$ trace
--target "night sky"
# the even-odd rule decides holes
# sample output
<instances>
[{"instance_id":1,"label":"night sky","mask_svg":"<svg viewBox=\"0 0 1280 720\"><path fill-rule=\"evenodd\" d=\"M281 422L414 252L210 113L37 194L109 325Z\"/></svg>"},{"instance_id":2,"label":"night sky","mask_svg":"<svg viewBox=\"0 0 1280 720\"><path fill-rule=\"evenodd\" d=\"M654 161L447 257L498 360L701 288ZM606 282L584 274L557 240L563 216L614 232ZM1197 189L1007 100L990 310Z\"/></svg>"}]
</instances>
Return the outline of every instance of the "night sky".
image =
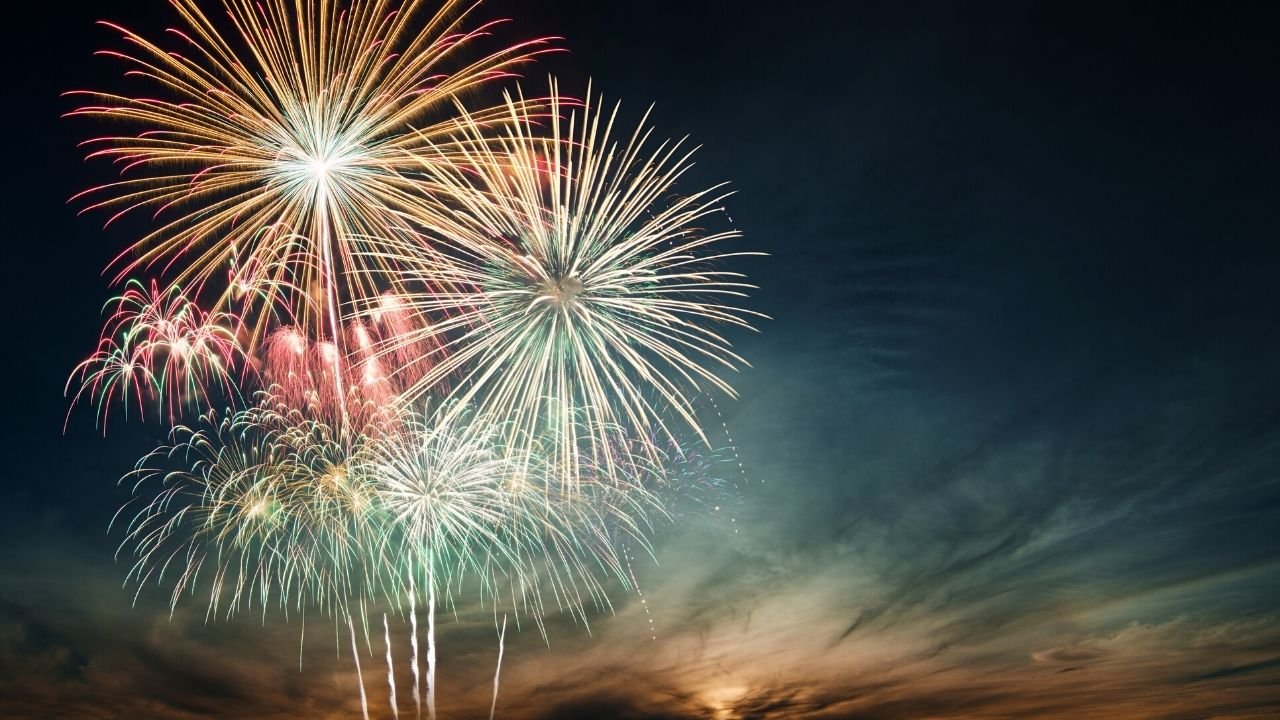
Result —
<instances>
[{"instance_id":1,"label":"night sky","mask_svg":"<svg viewBox=\"0 0 1280 720\"><path fill-rule=\"evenodd\" d=\"M657 132L701 145L684 188L731 181L730 215L745 237L737 246L770 254L732 263L759 285L748 306L773 318L729 337L752 366L731 379L741 398L720 404L746 473L730 522L715 513L662 528L653 561L635 564L643 595L614 593L614 613L593 613L590 631L557 614L548 619L549 648L532 628L507 633L499 718L1255 718L1280 716L1280 94L1280 14L1260 3L755 3L692 0L515 2L485 4L481 16L514 18L503 39L559 34L567 51L527 69L531 88L555 72L568 92L583 92L589 79L635 123L651 103ZM4 501L0 509L0 716L18 718L354 718L361 710L347 644L335 648L333 620L310 616L300 672L297 618L243 616L206 622L200 597L169 615L165 588L121 586L129 563L112 557L121 535L106 528L129 491L115 481L164 436L160 423L116 422L103 440L88 406L76 409L63 435L65 377L93 349L109 289L101 267L147 226L145 218L103 230L103 214L78 216L70 195L112 177L107 164L83 163L75 144L103 128L59 116L75 106L63 90L122 87L121 66L91 52L121 43L93 21L107 18L154 36L177 17L160 2L32 2L6 13L4 104L7 323ZM497 645L490 615L465 605L441 623L440 717L486 717ZM389 717L380 639L363 660L372 716Z\"/></svg>"}]
</instances>

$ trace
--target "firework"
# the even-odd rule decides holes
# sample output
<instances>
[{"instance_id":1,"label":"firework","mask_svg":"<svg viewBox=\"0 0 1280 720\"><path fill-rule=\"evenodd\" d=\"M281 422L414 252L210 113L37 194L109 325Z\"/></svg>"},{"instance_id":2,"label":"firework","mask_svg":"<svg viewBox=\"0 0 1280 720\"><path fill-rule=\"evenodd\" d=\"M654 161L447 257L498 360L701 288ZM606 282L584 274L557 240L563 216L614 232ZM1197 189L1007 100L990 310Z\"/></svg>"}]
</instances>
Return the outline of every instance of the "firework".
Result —
<instances>
[{"instance_id":1,"label":"firework","mask_svg":"<svg viewBox=\"0 0 1280 720\"><path fill-rule=\"evenodd\" d=\"M120 280L140 272L163 272L199 295L216 294L216 307L235 308L251 329L247 346L254 349L278 317L289 316L313 339L341 343L341 315L347 302L376 296L399 283L395 267L363 260L405 224L430 223L440 213L431 188L419 178L420 149L448 129L437 118L460 95L507 74L548 47L545 39L516 44L469 61L461 59L496 23L465 28L472 5L446 0L434 15L423 14L424 1L223 0L231 32L225 32L192 0L170 0L186 27L171 31L183 47L176 53L112 23L134 51L101 53L121 59L162 98L84 91L70 93L91 102L69 114L132 124L142 129L137 135L97 137L84 143L90 157L112 158L121 168L123 179L82 192L89 209L108 209L114 219L135 209L153 212L159 225L112 262ZM480 110L478 122L496 113Z\"/></svg>"},{"instance_id":2,"label":"firework","mask_svg":"<svg viewBox=\"0 0 1280 720\"><path fill-rule=\"evenodd\" d=\"M404 326L387 314L371 324L354 320L345 329L347 352L340 351L338 344L328 340L311 341L300 327L289 325L280 327L266 340L259 369L262 381L272 388L272 394L281 405L299 410L345 430L393 425L399 411L405 407L400 398L405 384L413 381L416 369L429 367L427 360L409 364L393 375L388 372L386 359L378 356L374 348Z\"/></svg>"},{"instance_id":3,"label":"firework","mask_svg":"<svg viewBox=\"0 0 1280 720\"><path fill-rule=\"evenodd\" d=\"M141 414L149 401L173 419L184 406L209 406L212 392L219 390L226 396L234 395L238 389L231 374L244 358L235 331L239 319L226 313L202 311L177 285L161 290L154 280L147 289L141 282L130 280L122 294L105 304L110 313L97 351L73 370L64 391L79 383L72 405L87 397L96 403L104 434L111 404L118 400L126 409L135 402Z\"/></svg>"},{"instance_id":4,"label":"firework","mask_svg":"<svg viewBox=\"0 0 1280 720\"><path fill-rule=\"evenodd\" d=\"M720 333L725 326L749 329L754 313L736 305L752 285L718 263L748 253L724 249L738 232L702 228L720 220L723 185L680 196L674 186L691 164L683 142L653 142L645 119L629 136L613 132L618 108L562 98L553 82L547 100L507 94L502 105L472 112L459 99L549 50L542 39L461 60L496 24L468 25L474 5L448 0L432 15L419 0L223 0L227 27L220 29L194 0L169 0L183 20L177 53L113 24L134 51L114 53L157 97L77 91L87 104L70 115L106 118L139 128L137 134L96 138L85 143L89 156L114 160L123 177L76 196L91 210L152 213L155 225L108 266L124 292L113 300L97 351L74 370L65 391L96 403L104 433L109 406L156 407L173 427L168 443L150 453L126 477L138 499L122 509L130 583L169 586L171 611L187 594L206 593L209 618L276 607L287 615L315 608L348 627L365 718L369 709L357 647L357 621L369 647L368 604L409 615L414 704L422 715L417 612L426 609L426 714L436 718L436 615L470 592L502 618L490 716L496 705L507 617L532 619L546 640L545 615L559 609L589 628L588 608L610 610L609 590L634 588L633 551L649 552L654 520L684 513L688 502L663 506L664 493L702 504L721 496L717 457L676 439L694 437L709 450L697 408L712 392L734 393L719 373L746 365ZM389 622L383 613L390 705L399 717Z\"/></svg>"},{"instance_id":5,"label":"firework","mask_svg":"<svg viewBox=\"0 0 1280 720\"><path fill-rule=\"evenodd\" d=\"M171 606L207 578L209 613L229 616L256 603L264 610L273 602L286 611L315 605L334 615L349 615L352 603L377 593L377 556L371 554L371 486L359 459L371 436L361 433L345 433L274 402L267 394L260 405L222 417L208 412L195 427L179 426L173 430L174 442L149 454L127 478L138 488L148 481L160 481L161 489L130 519L122 549L127 546L135 559L128 577L140 586L152 579L162 583L172 573Z\"/></svg>"},{"instance_id":6,"label":"firework","mask_svg":"<svg viewBox=\"0 0 1280 720\"><path fill-rule=\"evenodd\" d=\"M256 405L223 418L207 413L196 428L175 428L174 442L149 455L129 477L139 487L157 479L162 486L129 521L124 545L134 557L130 581L172 583L171 606L203 583L208 585L208 613L229 616L242 609L277 605L287 613L315 607L336 617L363 616L366 599L409 600L410 619L416 629L418 588L427 596L427 715L435 715L435 616L440 605L453 605L469 578L477 582L481 600L509 598L514 611L540 621L550 606L566 609L586 622L585 604L609 607L602 579L612 577L628 585L620 539L647 545L648 518L663 511L641 483L621 488L616 482L561 483L547 458L523 454L533 443L508 444L502 425L469 413L440 410L427 415L398 414L392 422L373 423L345 433L264 393ZM418 677L415 630L413 670Z\"/></svg>"},{"instance_id":7,"label":"firework","mask_svg":"<svg viewBox=\"0 0 1280 720\"><path fill-rule=\"evenodd\" d=\"M436 718L436 667L435 624L438 591L442 586L442 576L449 577L476 568L478 553L487 548L503 548L496 529L508 519L512 507L505 487L516 467L488 441L490 436L478 425L463 425L460 432L449 426L436 426L410 419L401 432L387 437L377 450L373 476L377 478L378 495L387 517L389 557L398 558L403 566L412 605L420 573L427 589L428 644L426 685L428 717ZM413 621L416 628L416 609L412 609ZM418 672L415 658L414 673Z\"/></svg>"},{"instance_id":8,"label":"firework","mask_svg":"<svg viewBox=\"0 0 1280 720\"><path fill-rule=\"evenodd\" d=\"M532 615L540 626L545 609L542 588L546 584L561 606L582 613L583 593L593 597L603 596L594 567L617 567L613 545L594 541L601 533L592 523L606 520L589 493L559 494L545 459L529 451L531 443L511 443L502 425L487 417L442 408L430 414L411 418L372 447L370 472L383 521L384 549L378 554L390 559L408 597L415 644L414 674L416 687L416 588L425 588L427 620L427 716L435 718L435 614L440 603L452 604L468 576L478 581L481 597L497 601L508 592L517 611Z\"/></svg>"},{"instance_id":9,"label":"firework","mask_svg":"<svg viewBox=\"0 0 1280 720\"><path fill-rule=\"evenodd\" d=\"M612 132L617 109L602 111L603 100L565 110L553 82L549 114L532 115L523 101L507 96L507 122L499 129L487 118L462 113L454 140L431 149L442 155L422 170L457 206L444 235L454 242L450 257L416 252L421 243L387 243L393 250L378 260L403 266L425 290L404 295L403 303L424 318L416 330L397 336L390 347L429 340L441 347L436 364L407 391L410 396L430 390L449 377L458 378L452 398L508 420L525 436L552 433L561 439L556 463L575 479L585 465L607 460L614 427L642 437L671 433L665 418L676 416L701 436L693 399L711 390L734 392L715 372L745 365L715 328L722 323L747 329L753 313L730 304L750 287L738 273L717 269L716 262L748 253L719 250L737 231L704 232L700 226L721 213L726 192L720 186L685 196L674 195L674 184L689 166L689 155L680 142L652 143L644 123L620 142Z\"/></svg>"}]
</instances>

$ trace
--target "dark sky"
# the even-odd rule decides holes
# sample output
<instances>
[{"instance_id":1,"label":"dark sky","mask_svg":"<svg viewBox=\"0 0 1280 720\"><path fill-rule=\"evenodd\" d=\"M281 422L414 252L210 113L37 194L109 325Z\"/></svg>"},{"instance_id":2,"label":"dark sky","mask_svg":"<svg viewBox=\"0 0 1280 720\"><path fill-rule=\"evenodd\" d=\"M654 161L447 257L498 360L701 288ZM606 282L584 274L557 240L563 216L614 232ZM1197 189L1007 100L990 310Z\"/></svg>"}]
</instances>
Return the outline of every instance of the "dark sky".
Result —
<instances>
[{"instance_id":1,"label":"dark sky","mask_svg":"<svg viewBox=\"0 0 1280 720\"><path fill-rule=\"evenodd\" d=\"M742 397L721 405L748 476L736 509L737 533L710 518L666 529L652 562L636 568L657 638L636 595L620 595L590 631L553 619L548 649L533 631L508 636L499 717L564 718L1266 717L1280 714L1280 473L1280 171L1280 15L1263 3L937 3L532 2L486 4L488 15L515 17L506 38L560 34L568 51L529 70L527 82L542 88L549 71L580 92L588 78L634 122L651 102L657 131L701 144L690 187L728 180L737 193L727 204L747 247L771 255L738 263L761 287L749 304L774 318L732 338L753 367L732 379ZM66 374L93 349L108 288L99 271L143 223L102 231L103 216L78 217L67 197L110 176L107 167L81 162L75 143L101 128L58 117L74 105L58 94L77 87L118 87L120 66L90 53L119 43L92 22L105 17L146 32L176 20L164 2L27 3L6 20L6 287L10 287L5 501L0 510L0 716L31 718L296 718L359 716L350 657L336 657L320 618L301 673L297 668L297 622L247 617L205 624L198 600L168 617L164 590L145 588L135 607L106 525L127 494L115 480L164 434L160 425L120 422L104 441L83 407L62 435ZM441 626L441 717L484 716L496 647L484 613L464 610ZM365 659L373 712L388 718L377 645Z\"/></svg>"}]
</instances>

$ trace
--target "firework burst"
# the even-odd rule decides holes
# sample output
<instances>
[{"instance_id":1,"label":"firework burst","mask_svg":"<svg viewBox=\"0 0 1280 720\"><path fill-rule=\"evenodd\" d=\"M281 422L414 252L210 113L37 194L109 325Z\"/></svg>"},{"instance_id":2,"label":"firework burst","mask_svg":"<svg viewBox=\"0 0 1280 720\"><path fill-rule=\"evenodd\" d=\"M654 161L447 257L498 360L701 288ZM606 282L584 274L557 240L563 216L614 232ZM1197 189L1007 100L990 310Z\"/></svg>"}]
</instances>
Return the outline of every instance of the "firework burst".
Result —
<instances>
[{"instance_id":1,"label":"firework burst","mask_svg":"<svg viewBox=\"0 0 1280 720\"><path fill-rule=\"evenodd\" d=\"M173 583L171 606L207 578L209 612L229 616L242 609L275 603L286 611L316 606L330 613L349 614L352 603L376 595L379 558L373 553L372 485L362 462L375 429L347 433L281 404L265 393L257 406L221 417L207 412L194 427L180 425L173 430L173 442L147 455L127 478L136 488L158 481L161 488L129 520L122 548L135 558L129 577L141 586L150 580Z\"/></svg>"},{"instance_id":2,"label":"firework burst","mask_svg":"<svg viewBox=\"0 0 1280 720\"><path fill-rule=\"evenodd\" d=\"M125 178L81 193L91 209L109 209L115 218L134 210L152 211L160 224L114 261L118 279L149 270L167 273L198 295L216 294L218 307L236 307L252 330L247 346L255 348L275 317L288 314L314 338L341 343L340 317L346 303L395 288L399 277L391 266L364 261L383 239L407 224L430 223L440 213L431 189L417 177L422 147L443 137L439 114L452 108L453 98L506 75L547 48L544 39L510 46L468 62L459 58L495 26L495 22L465 29L471 6L447 0L433 16L422 12L425 2L376 0L224 1L231 32L225 34L194 0L170 0L186 27L169 31L186 47L176 53L114 24L134 51L101 53L121 59L165 99L86 91L71 92L92 102L70 114L132 123L144 129L138 135L99 137L85 143L89 156L113 159ZM496 111L479 111L479 123Z\"/></svg>"},{"instance_id":3,"label":"firework burst","mask_svg":"<svg viewBox=\"0 0 1280 720\"><path fill-rule=\"evenodd\" d=\"M224 312L205 312L189 299L177 285L161 290L154 280L148 286L131 279L122 294L109 301L104 307L110 311L97 351L74 369L63 391L69 393L73 384L79 384L71 406L88 397L96 404L104 434L111 405L117 400L127 409L133 400L142 414L149 401L172 420L186 406L208 407L212 392L220 391L229 397L238 392L232 373L242 364L243 353L236 336L237 318Z\"/></svg>"},{"instance_id":4,"label":"firework burst","mask_svg":"<svg viewBox=\"0 0 1280 720\"><path fill-rule=\"evenodd\" d=\"M425 318L417 329L394 338L391 347L430 339L441 348L439 361L407 390L410 396L426 392L447 378L459 377L453 398L510 421L525 436L549 432L562 439L556 461L572 478L581 476L584 465L607 461L615 427L642 437L670 433L664 419L674 414L701 436L693 399L710 390L734 392L716 373L746 364L715 329L718 324L749 328L749 318L762 316L731 304L751 287L739 273L717 269L716 262L748 253L720 249L737 231L704 232L701 225L720 213L727 193L720 185L691 195L674 195L675 181L688 169L690 153L680 142L653 143L644 123L621 141L613 134L617 108L602 110L603 100L567 109L552 84L549 114L532 115L523 101L507 96L507 122L497 129L488 118L463 113L451 142L429 148L440 156L423 164L423 172L457 205L444 234L454 242L450 257L416 252L417 243L387 243L394 251L376 259L402 266L425 290L404 295L405 305Z\"/></svg>"},{"instance_id":5,"label":"firework burst","mask_svg":"<svg viewBox=\"0 0 1280 720\"><path fill-rule=\"evenodd\" d=\"M547 458L526 454L532 443L507 444L508 435L500 424L467 412L401 413L345 432L263 393L254 407L221 418L210 412L194 427L176 427L173 442L148 455L128 478L138 488L158 482L160 486L128 521L122 551L134 557L128 580L172 585L171 608L183 597L206 587L209 616L230 616L242 610L277 606L287 614L313 607L351 624L354 615L367 625L366 602L383 600L400 607L404 598L415 629L420 595L427 615L427 709L435 717L435 623L438 607L454 605L470 579L483 600L532 618L545 636L542 618L552 606L587 622L586 604L609 608L604 582L609 577L628 587L625 548L638 544L646 549L650 517L664 514L639 477L630 485L593 481L564 485Z\"/></svg>"},{"instance_id":6,"label":"firework burst","mask_svg":"<svg viewBox=\"0 0 1280 720\"><path fill-rule=\"evenodd\" d=\"M380 556L389 560L390 578L401 583L400 594L407 595L415 629L417 588L425 588L428 623L427 714L435 718L435 616L439 603L452 604L469 577L477 581L481 599L498 604L508 598L517 617L530 615L546 637L542 621L549 601L586 622L584 604L591 599L601 608L609 605L601 580L609 576L627 584L617 532L644 543L649 513L662 513L657 501L641 484L579 483L569 492L547 457L531 451L535 443L514 441L500 421L445 407L423 416L410 418L373 445L367 472L373 480L382 526Z\"/></svg>"}]
</instances>

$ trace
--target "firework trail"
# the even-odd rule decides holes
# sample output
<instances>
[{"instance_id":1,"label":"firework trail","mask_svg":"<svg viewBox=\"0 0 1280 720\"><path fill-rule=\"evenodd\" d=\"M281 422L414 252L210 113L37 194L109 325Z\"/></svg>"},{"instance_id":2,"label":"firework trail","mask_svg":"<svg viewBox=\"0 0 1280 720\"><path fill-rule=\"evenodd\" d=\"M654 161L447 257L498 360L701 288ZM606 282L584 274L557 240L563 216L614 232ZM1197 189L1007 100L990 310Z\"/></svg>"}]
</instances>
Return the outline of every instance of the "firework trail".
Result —
<instances>
[{"instance_id":1,"label":"firework trail","mask_svg":"<svg viewBox=\"0 0 1280 720\"><path fill-rule=\"evenodd\" d=\"M412 572L409 576L409 589L408 594L410 610L411 632L411 660L413 679L413 691L415 706L415 716L417 720L421 720L421 699L418 652L419 652L416 606L416 591L413 580Z\"/></svg>"},{"instance_id":2,"label":"firework trail","mask_svg":"<svg viewBox=\"0 0 1280 720\"><path fill-rule=\"evenodd\" d=\"M388 668L387 678L390 691L389 702L391 706L395 720L399 718L394 669L389 627L386 613L383 613L384 637L386 649L386 660Z\"/></svg>"},{"instance_id":3,"label":"firework trail","mask_svg":"<svg viewBox=\"0 0 1280 720\"><path fill-rule=\"evenodd\" d=\"M428 668L427 681L427 700L428 716L430 720L436 720L436 682L435 671L436 665L435 622L436 598L434 567L429 563L432 558L428 557L428 640L427 663Z\"/></svg>"},{"instance_id":4,"label":"firework trail","mask_svg":"<svg viewBox=\"0 0 1280 720\"><path fill-rule=\"evenodd\" d=\"M623 547L623 555L626 565L627 574L631 581L645 613L649 631L651 636L651 640L657 641L656 628L652 614L639 581L635 574L632 564L629 550Z\"/></svg>"},{"instance_id":5,"label":"firework trail","mask_svg":"<svg viewBox=\"0 0 1280 720\"><path fill-rule=\"evenodd\" d=\"M493 693L489 718L493 720L495 712L499 689L499 680L504 648L505 632L507 621L507 617L504 613L501 628L499 635L499 648L493 684Z\"/></svg>"},{"instance_id":6,"label":"firework trail","mask_svg":"<svg viewBox=\"0 0 1280 720\"><path fill-rule=\"evenodd\" d=\"M645 123L619 141L613 131L617 108L602 110L603 100L570 108L551 84L550 112L534 114L522 99L507 95L505 124L460 110L456 138L428 149L442 154L423 163L422 172L456 207L443 226L441 243L452 243L451 255L418 253L421 242L388 241L369 259L403 266L426 290L404 294L405 305L423 316L416 329L393 339L392 344L430 339L443 349L439 361L406 392L410 397L431 390L448 377L460 378L450 396L462 404L510 421L512 430L527 437L551 432L562 439L555 462L572 478L581 477L583 465L606 463L615 428L644 437L672 433L665 418L671 412L702 437L692 399L709 390L734 392L713 370L732 370L746 364L715 329L718 324L750 329L749 319L763 316L730 304L751 288L738 273L715 269L717 261L753 253L720 249L739 234L732 230L705 232L699 227L721 211L727 192L720 186L682 196L673 194L676 181L688 168L690 153L680 142L652 143Z\"/></svg>"},{"instance_id":7,"label":"firework trail","mask_svg":"<svg viewBox=\"0 0 1280 720\"><path fill-rule=\"evenodd\" d=\"M350 633L352 654L357 674L358 682L360 689L360 695L362 712L364 720L368 720L369 716L367 700L359 658L359 652L353 622L349 613L346 618Z\"/></svg>"},{"instance_id":8,"label":"firework trail","mask_svg":"<svg viewBox=\"0 0 1280 720\"><path fill-rule=\"evenodd\" d=\"M413 715L418 720L422 720L422 693L420 685L419 672L417 668L417 603L415 599L417 593L413 585L413 573L408 578L408 619L410 619L410 653L410 663L413 668Z\"/></svg>"}]
</instances>

